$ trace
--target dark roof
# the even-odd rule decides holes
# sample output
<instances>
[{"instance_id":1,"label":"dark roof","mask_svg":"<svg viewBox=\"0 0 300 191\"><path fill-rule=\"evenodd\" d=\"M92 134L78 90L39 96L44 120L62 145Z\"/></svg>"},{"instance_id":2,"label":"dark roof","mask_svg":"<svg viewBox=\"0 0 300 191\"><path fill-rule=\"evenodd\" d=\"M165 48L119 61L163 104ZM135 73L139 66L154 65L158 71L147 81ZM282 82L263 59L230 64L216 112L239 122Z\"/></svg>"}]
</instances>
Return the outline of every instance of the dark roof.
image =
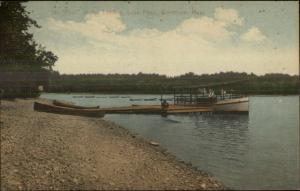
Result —
<instances>
[{"instance_id":1,"label":"dark roof","mask_svg":"<svg viewBox=\"0 0 300 191\"><path fill-rule=\"evenodd\" d=\"M222 86L226 85L239 83L241 82L248 81L248 79L243 79L245 80L237 80L224 82L216 83L207 83L200 85L202 84L198 85L182 86L177 86L173 88L175 89L195 89L202 88L213 87Z\"/></svg>"},{"instance_id":2,"label":"dark roof","mask_svg":"<svg viewBox=\"0 0 300 191\"><path fill-rule=\"evenodd\" d=\"M48 81L48 72L0 72L0 81L4 82L5 80L6 82L13 81Z\"/></svg>"},{"instance_id":3,"label":"dark roof","mask_svg":"<svg viewBox=\"0 0 300 191\"><path fill-rule=\"evenodd\" d=\"M26 86L26 84L34 84L37 82L40 84L44 84L48 82L49 74L49 73L45 71L41 71L39 72L0 72L0 86L13 86L16 84L23 85L21 86Z\"/></svg>"}]
</instances>

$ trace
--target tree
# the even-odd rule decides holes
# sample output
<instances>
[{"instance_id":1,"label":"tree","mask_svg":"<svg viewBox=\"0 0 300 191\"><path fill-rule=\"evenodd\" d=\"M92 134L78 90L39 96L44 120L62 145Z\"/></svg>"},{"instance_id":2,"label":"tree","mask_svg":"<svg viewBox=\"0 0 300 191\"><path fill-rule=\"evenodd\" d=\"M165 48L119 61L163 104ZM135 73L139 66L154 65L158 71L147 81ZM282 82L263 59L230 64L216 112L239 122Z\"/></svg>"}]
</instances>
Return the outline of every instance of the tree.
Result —
<instances>
[{"instance_id":1,"label":"tree","mask_svg":"<svg viewBox=\"0 0 300 191\"><path fill-rule=\"evenodd\" d=\"M25 10L24 2L14 2L2 1L0 5L0 48L1 70L16 71L35 71L47 69L50 70L58 58L51 51L46 51L44 47L36 43L33 38L33 34L29 33L28 29L32 27L40 27L37 22L29 17L29 12Z\"/></svg>"},{"instance_id":2,"label":"tree","mask_svg":"<svg viewBox=\"0 0 300 191\"><path fill-rule=\"evenodd\" d=\"M52 71L52 67L53 67L58 58L56 55L55 55L50 51L46 51L45 48L40 46L37 52L37 63L40 63L40 66L47 69Z\"/></svg>"},{"instance_id":3,"label":"tree","mask_svg":"<svg viewBox=\"0 0 300 191\"><path fill-rule=\"evenodd\" d=\"M14 1L16 2L1 1L0 4L0 80L0 89L4 89L4 94L10 92L8 96L11 97L27 97L39 94L31 92L38 92L36 88L40 85L47 86L49 73L57 60L59 58L51 52L46 50L43 46L35 42L33 35L28 31L32 27L40 27L35 20L29 17L29 12L26 10L24 5L25 1ZM28 89L30 93L25 93Z\"/></svg>"}]
</instances>

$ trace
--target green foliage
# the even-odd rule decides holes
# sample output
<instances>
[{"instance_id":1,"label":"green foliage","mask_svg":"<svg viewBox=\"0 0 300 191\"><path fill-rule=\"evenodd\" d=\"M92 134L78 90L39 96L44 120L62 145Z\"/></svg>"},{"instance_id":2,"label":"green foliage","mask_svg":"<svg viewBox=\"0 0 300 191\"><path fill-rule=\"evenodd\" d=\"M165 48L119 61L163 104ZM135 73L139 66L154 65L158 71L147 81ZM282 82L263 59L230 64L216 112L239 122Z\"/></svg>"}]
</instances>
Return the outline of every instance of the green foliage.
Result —
<instances>
[{"instance_id":1,"label":"green foliage","mask_svg":"<svg viewBox=\"0 0 300 191\"><path fill-rule=\"evenodd\" d=\"M51 71L54 64L57 60L59 58L50 51L47 51L44 47L38 44L34 41L33 36L28 30L33 27L40 27L37 22L29 17L29 12L25 10L24 2L18 1L11 2L5 1L1 1L0 4L0 72L25 72L29 73L32 72ZM4 89L10 92L18 92L25 87L18 87L20 90L16 90L17 87L14 87L15 90L9 89L7 87L9 84L0 83L0 88ZM30 85L28 81L28 87L32 88L36 85L32 85L32 80L30 80ZM21 93L16 93L16 96L22 96ZM14 85L13 81L9 82ZM25 92L23 96L27 95Z\"/></svg>"},{"instance_id":2,"label":"green foliage","mask_svg":"<svg viewBox=\"0 0 300 191\"><path fill-rule=\"evenodd\" d=\"M2 1L0 5L0 59L1 63L0 64L1 70L11 71L30 70L30 71L37 70L41 70L42 68L51 69L55 62L58 58L52 52L44 50L46 49L35 42L33 38L33 34L29 33L28 29L32 27L40 27L35 20L31 19L22 2L14 2Z\"/></svg>"}]
</instances>

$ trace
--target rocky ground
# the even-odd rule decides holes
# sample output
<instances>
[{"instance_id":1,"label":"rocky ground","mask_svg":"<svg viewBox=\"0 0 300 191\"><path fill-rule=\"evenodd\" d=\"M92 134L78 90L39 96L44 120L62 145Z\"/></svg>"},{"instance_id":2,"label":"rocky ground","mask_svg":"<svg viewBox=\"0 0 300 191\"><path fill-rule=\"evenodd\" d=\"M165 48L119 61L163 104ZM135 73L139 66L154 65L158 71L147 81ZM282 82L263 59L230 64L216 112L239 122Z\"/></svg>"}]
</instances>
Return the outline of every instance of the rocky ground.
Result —
<instances>
[{"instance_id":1,"label":"rocky ground","mask_svg":"<svg viewBox=\"0 0 300 191\"><path fill-rule=\"evenodd\" d=\"M1 107L1 190L18 190L28 189L32 190L39 189L45 190L96 189L124 189L128 190L161 189L224 189L224 186L213 178L177 160L159 147L150 144L144 139L136 137L123 128L111 122L98 118L94 118L46 113L33 111L33 100L24 100L19 99L12 101L6 101L2 100Z\"/></svg>"}]
</instances>

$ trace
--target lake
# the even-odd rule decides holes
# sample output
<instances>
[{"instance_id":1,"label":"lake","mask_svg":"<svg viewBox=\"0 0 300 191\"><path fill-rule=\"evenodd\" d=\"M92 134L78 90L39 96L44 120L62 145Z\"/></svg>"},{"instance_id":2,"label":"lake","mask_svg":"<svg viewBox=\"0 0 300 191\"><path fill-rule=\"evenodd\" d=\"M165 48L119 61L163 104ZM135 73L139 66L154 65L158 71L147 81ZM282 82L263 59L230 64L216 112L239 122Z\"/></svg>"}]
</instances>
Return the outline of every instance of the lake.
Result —
<instances>
[{"instance_id":1,"label":"lake","mask_svg":"<svg viewBox=\"0 0 300 191\"><path fill-rule=\"evenodd\" d=\"M202 114L172 115L165 117L158 115L136 115L122 114L106 115L105 119L110 120L128 129L132 132L147 139L155 141L179 159L190 163L194 166L214 176L228 187L236 189L295 189L300 188L299 163L299 96L251 96L249 99L249 115L217 114ZM40 96L44 98L71 101L79 105L87 106L100 105L101 107L124 106L134 104L159 104L160 95L115 95L93 94L56 94L45 93ZM173 98L169 94L163 98ZM152 101L145 101L145 99L156 99ZM130 101L131 98L136 101Z\"/></svg>"}]
</instances>

